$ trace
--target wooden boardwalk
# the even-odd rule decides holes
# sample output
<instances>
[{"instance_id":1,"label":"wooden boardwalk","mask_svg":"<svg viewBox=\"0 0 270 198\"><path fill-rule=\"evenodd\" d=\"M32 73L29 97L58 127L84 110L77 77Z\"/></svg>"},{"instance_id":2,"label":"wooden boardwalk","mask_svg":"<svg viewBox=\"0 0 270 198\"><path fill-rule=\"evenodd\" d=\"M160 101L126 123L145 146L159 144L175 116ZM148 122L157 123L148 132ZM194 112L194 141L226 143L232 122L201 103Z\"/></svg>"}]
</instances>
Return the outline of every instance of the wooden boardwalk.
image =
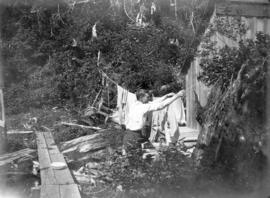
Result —
<instances>
[{"instance_id":1,"label":"wooden boardwalk","mask_svg":"<svg viewBox=\"0 0 270 198\"><path fill-rule=\"evenodd\" d=\"M51 132L36 132L36 136L37 142L38 152L40 167L41 183L41 187L40 198L80 198L81 196L78 187L73 178L68 167L61 169L55 169L50 165L54 162L62 162L66 164L66 162L63 156L60 152L56 144L55 143Z\"/></svg>"}]
</instances>

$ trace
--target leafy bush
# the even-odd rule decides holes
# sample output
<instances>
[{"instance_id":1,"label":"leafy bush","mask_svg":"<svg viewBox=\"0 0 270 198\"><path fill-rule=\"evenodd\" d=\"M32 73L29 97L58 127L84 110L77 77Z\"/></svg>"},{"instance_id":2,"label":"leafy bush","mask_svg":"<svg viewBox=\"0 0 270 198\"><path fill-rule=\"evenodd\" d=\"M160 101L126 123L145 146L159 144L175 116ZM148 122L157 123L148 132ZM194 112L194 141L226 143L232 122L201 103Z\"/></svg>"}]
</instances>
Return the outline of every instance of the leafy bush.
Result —
<instances>
[{"instance_id":1,"label":"leafy bush","mask_svg":"<svg viewBox=\"0 0 270 198\"><path fill-rule=\"evenodd\" d=\"M267 49L269 49L269 36L262 33L257 34L255 42L249 39L245 39L245 34L247 30L246 25L237 19L230 17L218 17L210 27L202 43L202 50L200 54L201 60L200 64L202 71L198 79L205 83L208 86L212 86L217 84L224 90L229 86L232 81L236 79L238 73L242 65L245 64L251 65L253 64L258 65L264 62L267 57ZM230 47L224 42L225 46L220 49L216 44L217 44L212 38L214 32L216 32L222 36L229 38L233 43Z\"/></svg>"},{"instance_id":2,"label":"leafy bush","mask_svg":"<svg viewBox=\"0 0 270 198\"><path fill-rule=\"evenodd\" d=\"M208 85L213 86L209 97L207 105L198 111L197 117L202 127L198 141L198 148L204 151L202 163L206 163L210 166L218 167L225 172L224 177L228 179L237 187L236 183L241 183L242 187L250 190L255 188L257 182L263 180L266 166L266 157L264 152L267 130L266 106L267 102L267 68L269 64L270 40L270 36L262 33L258 33L256 40L250 40L240 41L238 49L226 47L215 53L214 57L205 59L202 63L202 71L200 79Z\"/></svg>"},{"instance_id":3,"label":"leafy bush","mask_svg":"<svg viewBox=\"0 0 270 198\"><path fill-rule=\"evenodd\" d=\"M162 85L177 81L176 91L184 86L178 79L180 73L188 68L192 60L202 32L206 25L212 11L210 4L199 4L194 10L195 14L202 17L196 17L195 27L198 31L193 34L189 24L184 25L185 16L180 14L176 21L173 16L167 16L165 7L159 2L156 24L151 22L147 28L140 28L130 23L123 9L115 9L110 0L104 0L96 2L92 1L84 4L78 4L73 7L68 5L65 1L59 0L49 4L44 1L33 2L29 0L22 2L15 0L13 5L6 2L1 4L2 11L1 20L7 22L1 28L2 43L1 48L4 68L6 91L6 101L8 101L8 112L15 113L23 111L31 106L38 107L53 104L72 105L82 109L88 102L92 100L100 88L100 75L97 68L97 54L100 49L102 54L100 67L120 84L133 91L139 87L143 88L156 89ZM92 38L92 27L97 22L98 38ZM170 39L178 39L179 45L169 44ZM71 46L75 39L78 46ZM186 6L191 6L188 2Z\"/></svg>"}]
</instances>

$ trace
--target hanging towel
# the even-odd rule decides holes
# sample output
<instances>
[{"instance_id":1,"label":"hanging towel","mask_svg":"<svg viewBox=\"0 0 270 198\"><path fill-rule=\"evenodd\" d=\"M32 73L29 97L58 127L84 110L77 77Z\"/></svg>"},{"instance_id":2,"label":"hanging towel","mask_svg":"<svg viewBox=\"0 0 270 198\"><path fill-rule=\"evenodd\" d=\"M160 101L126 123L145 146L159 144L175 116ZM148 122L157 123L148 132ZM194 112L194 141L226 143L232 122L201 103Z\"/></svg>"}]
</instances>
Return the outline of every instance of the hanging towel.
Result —
<instances>
[{"instance_id":1,"label":"hanging towel","mask_svg":"<svg viewBox=\"0 0 270 198\"><path fill-rule=\"evenodd\" d=\"M117 85L117 105L116 109L110 117L111 117L112 121L113 121L121 125L122 123L122 99L124 90L121 86Z\"/></svg>"},{"instance_id":2,"label":"hanging towel","mask_svg":"<svg viewBox=\"0 0 270 198\"><path fill-rule=\"evenodd\" d=\"M125 106L122 108L124 113L124 124L126 125L128 121L129 113L130 108L133 104L137 102L137 100L136 95L126 90L125 89L126 93L126 94L124 98L126 103L125 102Z\"/></svg>"},{"instance_id":3,"label":"hanging towel","mask_svg":"<svg viewBox=\"0 0 270 198\"><path fill-rule=\"evenodd\" d=\"M149 139L150 142L154 142L158 140L160 135L165 136L165 123L167 119L167 115L168 107L167 107L163 109L158 111L153 111L152 114L152 120L151 131Z\"/></svg>"},{"instance_id":4,"label":"hanging towel","mask_svg":"<svg viewBox=\"0 0 270 198\"><path fill-rule=\"evenodd\" d=\"M183 103L181 98L179 98L165 108L161 110L152 112L152 122L151 133L149 139L149 141L153 142L157 140L158 138L157 136L161 134L165 137L167 145L168 144L177 141L180 135L179 128L179 124L183 124L186 123Z\"/></svg>"},{"instance_id":5,"label":"hanging towel","mask_svg":"<svg viewBox=\"0 0 270 198\"><path fill-rule=\"evenodd\" d=\"M127 114L126 113L127 99L128 91L119 86L116 88L119 90L119 94L121 97L120 101L119 110L120 125L125 125L125 119Z\"/></svg>"},{"instance_id":6,"label":"hanging towel","mask_svg":"<svg viewBox=\"0 0 270 198\"><path fill-rule=\"evenodd\" d=\"M117 107L114 113L113 113L111 117L113 121L121 125L126 125L128 121L128 117L130 106L136 102L137 101L136 96L136 95L130 92L118 85L117 86Z\"/></svg>"},{"instance_id":7,"label":"hanging towel","mask_svg":"<svg viewBox=\"0 0 270 198\"><path fill-rule=\"evenodd\" d=\"M183 102L181 98L179 98L176 100L167 107L169 107L168 112L173 112L172 116L173 115L175 115L176 119L179 124L186 124L186 119L185 115Z\"/></svg>"}]
</instances>

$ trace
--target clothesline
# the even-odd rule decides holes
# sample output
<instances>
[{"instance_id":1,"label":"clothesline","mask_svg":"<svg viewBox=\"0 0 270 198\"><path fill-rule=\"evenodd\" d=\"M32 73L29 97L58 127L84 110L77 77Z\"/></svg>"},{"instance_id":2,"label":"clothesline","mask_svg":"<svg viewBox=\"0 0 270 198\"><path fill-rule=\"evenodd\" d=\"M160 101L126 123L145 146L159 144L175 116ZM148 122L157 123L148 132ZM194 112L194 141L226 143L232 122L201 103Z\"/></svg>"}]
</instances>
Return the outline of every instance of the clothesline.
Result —
<instances>
[{"instance_id":1,"label":"clothesline","mask_svg":"<svg viewBox=\"0 0 270 198\"><path fill-rule=\"evenodd\" d=\"M111 79L105 72L100 69L100 71L104 77L107 77L105 78L109 80L109 81L117 86L120 86L117 82ZM191 89L194 91L196 90L196 85L192 85Z\"/></svg>"},{"instance_id":2,"label":"clothesline","mask_svg":"<svg viewBox=\"0 0 270 198\"><path fill-rule=\"evenodd\" d=\"M120 86L117 82L113 80L100 68L99 67L100 60L101 56L101 53L99 49L97 60L97 65L98 69L102 76L106 77L107 81L108 79L109 81L117 86L123 87L122 88L127 90L128 91L127 89L122 86Z\"/></svg>"},{"instance_id":3,"label":"clothesline","mask_svg":"<svg viewBox=\"0 0 270 198\"><path fill-rule=\"evenodd\" d=\"M123 87L121 86L115 81L110 78L105 72L100 69L101 74L105 77L107 77L105 78L109 80L109 81L117 86ZM191 88L194 92L196 89L196 85L192 85Z\"/></svg>"},{"instance_id":4,"label":"clothesline","mask_svg":"<svg viewBox=\"0 0 270 198\"><path fill-rule=\"evenodd\" d=\"M103 76L112 83L116 85L117 86L123 87L124 86L120 86L117 82L113 80L100 68L98 68L99 71L102 75ZM99 50L97 64L99 67L99 61L101 55ZM196 85L192 85L191 89L194 91L196 90Z\"/></svg>"},{"instance_id":5,"label":"clothesline","mask_svg":"<svg viewBox=\"0 0 270 198\"><path fill-rule=\"evenodd\" d=\"M106 77L106 78L114 84L118 86L119 86L117 82L113 80L100 68L99 67L100 60L101 54L100 50L98 53L97 64L99 72L103 75L102 76Z\"/></svg>"},{"instance_id":6,"label":"clothesline","mask_svg":"<svg viewBox=\"0 0 270 198\"><path fill-rule=\"evenodd\" d=\"M100 69L99 69L102 75L107 78L107 80L111 81L112 83L118 86L119 86L117 82L113 80L109 77L108 76L105 72Z\"/></svg>"}]
</instances>

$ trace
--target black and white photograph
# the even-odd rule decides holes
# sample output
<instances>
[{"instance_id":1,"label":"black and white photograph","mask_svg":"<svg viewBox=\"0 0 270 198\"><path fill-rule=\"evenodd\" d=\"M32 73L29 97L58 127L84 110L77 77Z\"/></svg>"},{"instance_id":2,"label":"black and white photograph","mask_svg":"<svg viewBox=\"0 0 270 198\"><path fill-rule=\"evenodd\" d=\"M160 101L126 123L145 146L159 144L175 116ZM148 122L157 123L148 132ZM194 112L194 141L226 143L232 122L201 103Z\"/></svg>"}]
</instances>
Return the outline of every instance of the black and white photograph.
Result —
<instances>
[{"instance_id":1,"label":"black and white photograph","mask_svg":"<svg viewBox=\"0 0 270 198\"><path fill-rule=\"evenodd\" d=\"M270 198L270 0L0 0L0 198Z\"/></svg>"}]
</instances>

